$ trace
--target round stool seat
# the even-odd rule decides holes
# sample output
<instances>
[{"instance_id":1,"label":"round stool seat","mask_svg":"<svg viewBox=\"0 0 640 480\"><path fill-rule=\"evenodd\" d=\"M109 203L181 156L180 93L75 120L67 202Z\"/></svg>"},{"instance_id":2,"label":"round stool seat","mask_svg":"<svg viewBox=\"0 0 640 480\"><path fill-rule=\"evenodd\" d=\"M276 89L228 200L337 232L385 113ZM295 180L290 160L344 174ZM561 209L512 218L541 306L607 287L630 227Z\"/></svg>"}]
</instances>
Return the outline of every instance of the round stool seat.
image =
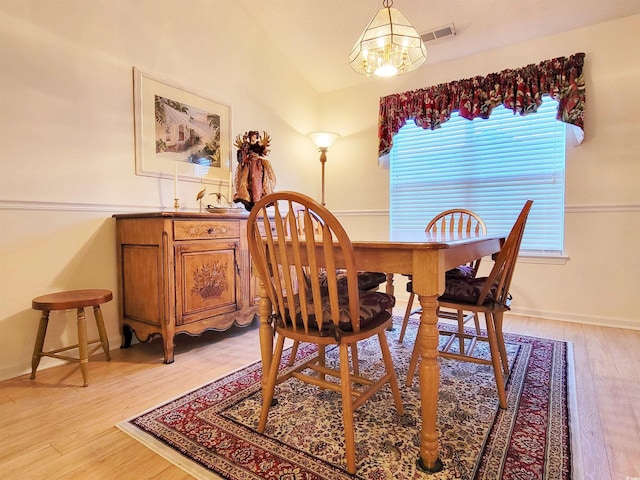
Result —
<instances>
[{"instance_id":1,"label":"round stool seat","mask_svg":"<svg viewBox=\"0 0 640 480\"><path fill-rule=\"evenodd\" d=\"M112 300L113 296L111 290L101 289L86 289L78 290L66 291L43 295L32 299L32 308L36 310L64 310L83 307L96 306Z\"/></svg>"},{"instance_id":2,"label":"round stool seat","mask_svg":"<svg viewBox=\"0 0 640 480\"><path fill-rule=\"evenodd\" d=\"M113 295L110 290L102 289L85 289L79 290L64 291L40 296L32 299L32 309L42 311L32 358L32 369L31 378L34 379L41 357L46 356L63 360L79 363L85 387L88 385L88 362L89 356L98 349L102 348L108 361L110 360L109 345L100 305L113 299ZM68 310L77 308L77 322L78 344L47 351L43 350L50 312L56 310ZM84 307L93 307L99 339L87 340L87 331ZM78 349L78 357L72 357L61 354L72 349ZM89 351L89 346L96 344L93 349Z\"/></svg>"}]
</instances>

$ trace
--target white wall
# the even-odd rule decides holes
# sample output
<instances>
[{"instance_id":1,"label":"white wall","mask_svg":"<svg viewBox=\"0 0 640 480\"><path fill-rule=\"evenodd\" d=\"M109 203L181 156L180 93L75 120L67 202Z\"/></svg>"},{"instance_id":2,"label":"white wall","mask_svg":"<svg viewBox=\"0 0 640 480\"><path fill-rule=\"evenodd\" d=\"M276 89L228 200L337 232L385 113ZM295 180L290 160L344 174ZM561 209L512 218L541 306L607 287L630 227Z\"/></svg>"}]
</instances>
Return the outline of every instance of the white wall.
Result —
<instances>
[{"instance_id":1,"label":"white wall","mask_svg":"<svg viewBox=\"0 0 640 480\"><path fill-rule=\"evenodd\" d=\"M40 313L31 309L31 298L50 292L78 288L107 288L117 292L114 213L166 210L173 206L173 180L135 175L132 67L232 105L232 137L251 129L266 130L272 137L271 159L281 189L299 189L318 198L320 189L317 151L305 134L317 129L317 95L290 64L266 42L264 32L247 21L247 14L232 2L215 2L215 18L198 15L200 2L185 1L163 2L141 0L133 2L58 0L54 2L11 0L0 3L0 223L0 380L28 372ZM75 312L53 313L45 347L52 348L75 343ZM102 306L112 349L120 346L116 300ZM180 181L178 190L182 206L196 211L197 183ZM40 369L59 361L45 358ZM95 331L92 314L88 312L89 326Z\"/></svg>"},{"instance_id":2,"label":"white wall","mask_svg":"<svg viewBox=\"0 0 640 480\"><path fill-rule=\"evenodd\" d=\"M324 126L346 134L333 146L327 165L331 177L327 189L327 205L346 210L339 217L349 231L357 235L364 230L368 236L388 228L387 210L389 198L388 171L375 165L378 98L385 95L522 66L556 57L585 51L586 99L585 141L580 147L567 149L565 249L569 259L565 264L546 264L521 261L516 271L513 288L513 312L549 318L640 329L640 257L637 252L640 241L640 112L640 50L637 46L640 27L640 14L623 19L463 58L455 61L422 67L415 72L394 80L372 82L366 86L334 92L322 96ZM397 280L396 295L401 296L404 289L402 278Z\"/></svg>"},{"instance_id":3,"label":"white wall","mask_svg":"<svg viewBox=\"0 0 640 480\"><path fill-rule=\"evenodd\" d=\"M233 2L217 2L215 18L193 15L197 2L140 0L135 2L60 0L54 1L4 0L0 5L0 229L0 380L29 372L39 313L30 309L32 298L45 293L76 288L108 288L116 292L115 231L113 213L171 209L173 181L135 175L134 163L132 66L232 105L232 137L249 129L267 130L273 138L271 160L278 176L278 189L296 189L319 198L319 156L304 134L318 128L338 130L344 136L332 147L327 164L327 205L338 212L353 236L361 238L383 238L388 228L388 172L377 166L376 120L379 96L583 51L587 52L587 119L585 144L568 152L567 209L567 252L572 259L565 265L522 264L516 275L515 296L518 310L552 317L638 327L638 227L639 223L638 154L640 150L637 84L640 77L638 51L633 49L640 26L640 16L419 70L403 78L319 97L281 56ZM52 348L75 342L75 312L54 314L46 344ZM111 348L120 346L116 299L103 307ZM183 206L194 211L198 184L180 181L179 194ZM41 369L57 361L43 359Z\"/></svg>"}]
</instances>

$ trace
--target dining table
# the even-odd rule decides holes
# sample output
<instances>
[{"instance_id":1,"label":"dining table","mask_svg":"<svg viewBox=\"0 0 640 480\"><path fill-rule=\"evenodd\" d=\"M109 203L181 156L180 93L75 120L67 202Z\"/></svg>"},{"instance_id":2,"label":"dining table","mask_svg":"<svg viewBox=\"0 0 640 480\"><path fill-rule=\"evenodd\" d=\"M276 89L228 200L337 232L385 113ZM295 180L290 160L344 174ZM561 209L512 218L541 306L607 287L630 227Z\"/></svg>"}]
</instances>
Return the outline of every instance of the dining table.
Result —
<instances>
[{"instance_id":1,"label":"dining table","mask_svg":"<svg viewBox=\"0 0 640 480\"><path fill-rule=\"evenodd\" d=\"M411 275L413 284L413 290L418 298L422 309L417 340L420 349L419 380L421 407L420 451L417 465L421 470L432 473L442 470L438 447L437 413L439 388L438 337L438 319L437 315L438 299L445 287L445 272L457 266L499 252L506 235L497 234L476 236L441 233L434 235L421 231L405 231L391 234L385 240L352 240L356 268L360 271L374 271L387 273L387 293L393 294L393 274ZM268 373L273 353L273 330L269 322L272 306L262 282L260 281L258 314L260 319L259 334L263 371ZM336 248L336 267L343 267L340 254ZM263 372L262 386L266 386L266 376Z\"/></svg>"}]
</instances>

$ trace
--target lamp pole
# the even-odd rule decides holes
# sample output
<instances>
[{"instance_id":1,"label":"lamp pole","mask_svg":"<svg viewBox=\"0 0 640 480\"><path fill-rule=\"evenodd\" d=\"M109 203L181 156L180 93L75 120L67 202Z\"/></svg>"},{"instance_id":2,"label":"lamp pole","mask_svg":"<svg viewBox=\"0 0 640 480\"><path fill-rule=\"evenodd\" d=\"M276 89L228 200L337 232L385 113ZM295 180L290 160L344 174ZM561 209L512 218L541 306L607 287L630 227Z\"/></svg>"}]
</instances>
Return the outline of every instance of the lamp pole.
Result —
<instances>
[{"instance_id":1,"label":"lamp pole","mask_svg":"<svg viewBox=\"0 0 640 480\"><path fill-rule=\"evenodd\" d=\"M328 149L340 135L334 132L312 132L308 134L318 148L318 151L322 154L320 155L321 169L321 204L325 207L325 164L327 160L327 154Z\"/></svg>"},{"instance_id":2,"label":"lamp pole","mask_svg":"<svg viewBox=\"0 0 640 480\"><path fill-rule=\"evenodd\" d=\"M321 199L321 204L325 207L325 164L327 160L326 151L327 153L327 147L320 147L319 150L321 153L320 157L320 161L322 166L321 182L321 190L322 194Z\"/></svg>"}]
</instances>

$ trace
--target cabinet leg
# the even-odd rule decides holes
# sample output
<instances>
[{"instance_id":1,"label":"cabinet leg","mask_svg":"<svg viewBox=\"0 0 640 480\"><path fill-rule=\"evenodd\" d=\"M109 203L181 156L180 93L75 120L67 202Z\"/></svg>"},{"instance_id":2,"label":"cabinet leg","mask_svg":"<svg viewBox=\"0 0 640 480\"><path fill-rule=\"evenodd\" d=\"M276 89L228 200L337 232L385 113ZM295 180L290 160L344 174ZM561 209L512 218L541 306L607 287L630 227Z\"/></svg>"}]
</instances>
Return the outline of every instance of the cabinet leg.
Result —
<instances>
[{"instance_id":1,"label":"cabinet leg","mask_svg":"<svg viewBox=\"0 0 640 480\"><path fill-rule=\"evenodd\" d=\"M131 346L132 338L132 329L127 325L123 325L122 328L123 339L122 340L121 348L128 348Z\"/></svg>"},{"instance_id":2,"label":"cabinet leg","mask_svg":"<svg viewBox=\"0 0 640 480\"><path fill-rule=\"evenodd\" d=\"M169 364L174 362L174 346L175 346L174 342L173 337L167 337L163 338L164 348L164 363Z\"/></svg>"}]
</instances>

